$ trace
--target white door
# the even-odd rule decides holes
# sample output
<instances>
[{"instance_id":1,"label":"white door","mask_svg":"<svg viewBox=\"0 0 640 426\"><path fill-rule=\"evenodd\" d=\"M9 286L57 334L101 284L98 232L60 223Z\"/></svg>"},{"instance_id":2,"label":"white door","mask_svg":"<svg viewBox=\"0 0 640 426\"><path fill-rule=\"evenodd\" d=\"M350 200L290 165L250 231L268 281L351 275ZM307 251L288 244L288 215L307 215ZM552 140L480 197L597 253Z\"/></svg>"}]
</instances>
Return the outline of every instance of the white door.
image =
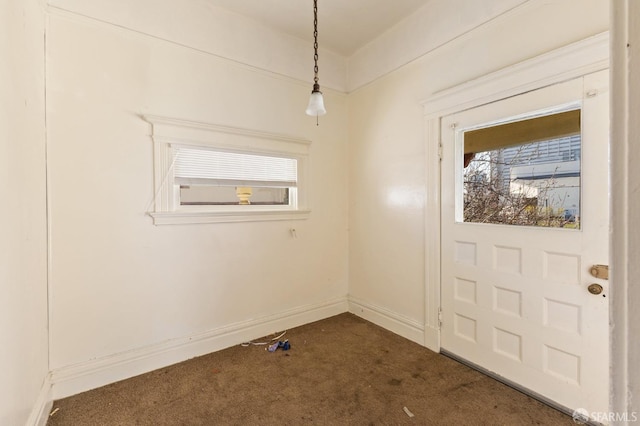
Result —
<instances>
[{"instance_id":1,"label":"white door","mask_svg":"<svg viewBox=\"0 0 640 426\"><path fill-rule=\"evenodd\" d=\"M442 147L442 267L441 298L442 314L441 345L443 349L572 410L582 408L590 412L608 412L609 365L608 344L608 280L592 277L591 266L608 264L608 71L602 71L585 77L533 91L443 118L441 125ZM471 131L537 117L579 111L581 136L563 139L551 148L547 143L547 165L524 158L516 165L505 164L502 153L499 175L507 178L503 185L504 194L479 202L470 196L469 178L465 186L465 138L471 138ZM532 220L537 224L554 223L557 228L486 223L464 210L475 204L490 211L491 204L510 197L521 200L518 208L499 204L496 218L511 215L539 215ZM475 161L488 161L497 151L491 154L475 152ZM593 294L587 289L592 283L602 287L600 294ZM473 179L486 183L492 176L480 173ZM551 196L562 200L554 205L545 204Z\"/></svg>"}]
</instances>

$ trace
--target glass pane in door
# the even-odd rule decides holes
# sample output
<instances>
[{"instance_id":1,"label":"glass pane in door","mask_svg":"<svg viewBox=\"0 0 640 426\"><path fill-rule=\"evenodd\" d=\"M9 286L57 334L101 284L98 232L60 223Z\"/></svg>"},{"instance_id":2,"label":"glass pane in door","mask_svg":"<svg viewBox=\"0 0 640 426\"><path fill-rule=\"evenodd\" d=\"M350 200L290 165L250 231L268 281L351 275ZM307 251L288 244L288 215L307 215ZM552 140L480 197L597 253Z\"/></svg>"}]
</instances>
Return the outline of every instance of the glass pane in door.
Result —
<instances>
[{"instance_id":1,"label":"glass pane in door","mask_svg":"<svg viewBox=\"0 0 640 426\"><path fill-rule=\"evenodd\" d=\"M462 133L464 143L462 185L463 222L580 229L581 163L580 109L533 118L468 130Z\"/></svg>"}]
</instances>

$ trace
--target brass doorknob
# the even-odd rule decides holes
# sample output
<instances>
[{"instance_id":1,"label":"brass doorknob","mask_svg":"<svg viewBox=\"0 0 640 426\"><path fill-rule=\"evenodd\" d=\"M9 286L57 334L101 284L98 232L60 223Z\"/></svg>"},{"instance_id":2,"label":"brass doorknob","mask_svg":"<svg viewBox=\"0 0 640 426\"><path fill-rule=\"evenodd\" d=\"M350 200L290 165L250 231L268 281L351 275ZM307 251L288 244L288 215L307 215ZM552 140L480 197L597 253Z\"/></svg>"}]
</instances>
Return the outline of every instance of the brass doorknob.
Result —
<instances>
[{"instance_id":1,"label":"brass doorknob","mask_svg":"<svg viewBox=\"0 0 640 426\"><path fill-rule=\"evenodd\" d=\"M602 293L603 289L603 288L601 285L594 283L588 286L588 290L591 294L598 295Z\"/></svg>"}]
</instances>

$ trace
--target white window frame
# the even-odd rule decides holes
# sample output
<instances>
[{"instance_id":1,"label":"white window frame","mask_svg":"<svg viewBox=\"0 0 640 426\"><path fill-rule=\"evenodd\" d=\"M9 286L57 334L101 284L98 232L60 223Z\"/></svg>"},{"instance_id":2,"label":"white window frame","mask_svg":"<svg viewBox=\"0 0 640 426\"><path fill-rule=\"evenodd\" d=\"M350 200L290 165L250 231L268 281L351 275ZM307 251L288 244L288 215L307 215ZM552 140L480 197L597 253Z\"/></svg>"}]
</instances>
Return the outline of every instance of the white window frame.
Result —
<instances>
[{"instance_id":1,"label":"white window frame","mask_svg":"<svg viewBox=\"0 0 640 426\"><path fill-rule=\"evenodd\" d=\"M252 130L151 115L144 115L143 119L151 124L154 155L154 211L149 212L155 225L282 220L297 220L306 219L310 216L308 182L310 141L284 135L268 133ZM253 205L233 206L190 206L180 205L179 187L174 178L174 145L208 149L216 149L241 153L277 156L297 159L297 184L295 202L290 205L276 206Z\"/></svg>"}]
</instances>

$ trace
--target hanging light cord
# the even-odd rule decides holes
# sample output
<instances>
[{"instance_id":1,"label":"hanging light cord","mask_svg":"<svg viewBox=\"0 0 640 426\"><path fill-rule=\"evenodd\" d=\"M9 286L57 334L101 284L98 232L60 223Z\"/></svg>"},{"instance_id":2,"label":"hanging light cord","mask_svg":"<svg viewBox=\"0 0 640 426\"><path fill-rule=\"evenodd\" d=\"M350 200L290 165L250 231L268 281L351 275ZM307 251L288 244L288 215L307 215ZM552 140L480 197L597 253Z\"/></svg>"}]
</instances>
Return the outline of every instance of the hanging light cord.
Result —
<instances>
[{"instance_id":1,"label":"hanging light cord","mask_svg":"<svg viewBox=\"0 0 640 426\"><path fill-rule=\"evenodd\" d=\"M318 42L317 40L318 36L317 25L318 21L317 14L317 0L314 0L314 10L313 8L314 16L314 34L313 32L314 38L314 86L313 91L319 91L318 74Z\"/></svg>"},{"instance_id":2,"label":"hanging light cord","mask_svg":"<svg viewBox=\"0 0 640 426\"><path fill-rule=\"evenodd\" d=\"M318 116L326 114L323 97L320 88L318 74L318 28L318 0L313 0L313 33L314 41L313 45L314 51L314 80L313 88L306 111L307 115L316 116L316 123L318 126Z\"/></svg>"}]
</instances>

